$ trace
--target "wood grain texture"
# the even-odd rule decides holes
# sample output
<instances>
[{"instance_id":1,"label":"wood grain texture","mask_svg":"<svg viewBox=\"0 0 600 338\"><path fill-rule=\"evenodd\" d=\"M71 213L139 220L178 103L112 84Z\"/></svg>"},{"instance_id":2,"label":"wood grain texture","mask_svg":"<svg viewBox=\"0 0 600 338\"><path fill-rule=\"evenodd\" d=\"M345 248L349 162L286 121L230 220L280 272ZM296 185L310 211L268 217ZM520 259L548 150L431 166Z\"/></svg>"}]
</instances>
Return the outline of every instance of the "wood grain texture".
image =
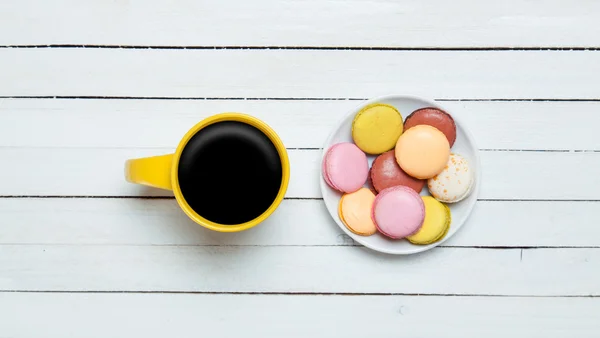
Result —
<instances>
[{"instance_id":1,"label":"wood grain texture","mask_svg":"<svg viewBox=\"0 0 600 338\"><path fill-rule=\"evenodd\" d=\"M90 1L83 3L75 0L45 1L10 1L0 3L0 31L12 33L0 35L0 44L111 44L115 45L270 46L343 46L427 47L552 46L600 46L600 31L597 22L600 5L594 0L580 1L576 5L564 0L536 2L513 0L491 3L469 0L449 2L437 1L395 1L391 0L335 1L282 1L268 0L247 2L233 1L179 1L175 4L156 1Z\"/></svg>"},{"instance_id":2,"label":"wood grain texture","mask_svg":"<svg viewBox=\"0 0 600 338\"><path fill-rule=\"evenodd\" d=\"M0 96L81 95L105 96L228 97L312 97L365 98L392 93L401 93L438 98L557 98L562 99L598 97L596 73L600 73L600 52L572 51L432 51L260 50L140 50L61 48L57 49L0 49L0 62L3 66L4 81L0 82Z\"/></svg>"},{"instance_id":3,"label":"wood grain texture","mask_svg":"<svg viewBox=\"0 0 600 338\"><path fill-rule=\"evenodd\" d=\"M2 219L0 230L0 244L23 245L45 244L54 245L168 245L205 246L339 246L356 244L333 221L321 200L284 200L275 213L262 224L248 231L237 233L220 233L208 230L189 220L178 207L174 200L101 199L0 199L0 212ZM513 202L479 201L467 222L444 246L478 247L600 247L600 231L596 216L600 202Z\"/></svg>"},{"instance_id":4,"label":"wood grain texture","mask_svg":"<svg viewBox=\"0 0 600 338\"><path fill-rule=\"evenodd\" d=\"M124 180L124 163L129 158L166 154L174 149L93 149L71 148L41 148L0 148L0 158L11 165L0 166L0 195L7 196L47 196L172 196L171 192L130 184ZM526 152L484 151L480 153L483 176L479 198L484 199L599 200L600 194L596 188L600 183L596 170L600 164L600 152ZM286 198L320 198L320 167L322 152L319 150L288 150L292 170ZM574 173L585 179L577 180L573 179Z\"/></svg>"},{"instance_id":5,"label":"wood grain texture","mask_svg":"<svg viewBox=\"0 0 600 338\"><path fill-rule=\"evenodd\" d=\"M577 296L600 295L600 276L597 272L600 262L600 249L488 249L436 248L421 254L402 257L378 253L363 247L287 247L195 246L27 245L1 245L0 250L0 290L79 291L187 291L210 292L290 292L313 293L372 293L494 295Z\"/></svg>"},{"instance_id":6,"label":"wood grain texture","mask_svg":"<svg viewBox=\"0 0 600 338\"><path fill-rule=\"evenodd\" d=\"M0 1L0 153L0 337L112 337L217 336L330 337L389 336L391 332L418 337L596 337L600 328L600 231L597 222L600 155L598 74L600 70L600 2L587 0L573 4L564 0L483 2L472 0L441 2L374 0L325 1L315 0L204 1L184 0L174 3L135 0L119 1ZM332 126L361 99L393 93L413 94L442 100L472 131L481 149L483 176L480 198L466 226L443 247L405 258L381 254L357 245L334 224L319 197L320 149ZM244 111L265 120L279 132L290 152L292 176L286 199L272 217L258 227L242 233L225 234L208 231L185 217L172 198L143 199L148 196L170 197L171 193L128 184L122 176L125 159L171 152L185 131L201 118L223 111Z\"/></svg>"},{"instance_id":7,"label":"wood grain texture","mask_svg":"<svg viewBox=\"0 0 600 338\"><path fill-rule=\"evenodd\" d=\"M277 131L286 146L292 148L320 148L335 125L352 109L362 102L351 100L334 101L210 100L136 100L0 99L0 145L7 147L30 147L133 148L163 148L174 147L189 128L204 118L217 113L231 111L248 113L265 121ZM600 124L600 102L501 102L495 101L463 102L439 102L445 107L471 131L479 147L483 149L572 150L600 150L600 136L596 131L596 126ZM61 128L60 132L48 127L58 122ZM401 112L406 117L412 112Z\"/></svg>"},{"instance_id":8,"label":"wood grain texture","mask_svg":"<svg viewBox=\"0 0 600 338\"><path fill-rule=\"evenodd\" d=\"M199 331L209 336L239 337L240 332L249 332L258 337L341 337L390 336L390 332L401 332L406 337L479 337L502 338L513 336L561 338L568 334L579 338L596 337L600 326L596 315L600 308L600 300L596 299L453 297L377 296L325 296L227 295L129 294L32 294L2 293L0 297L0 315L3 319L2 335L9 337L34 337L43 329L45 337L54 338L70 336L129 338L134 336L155 337L176 336L181 338L198 336ZM364 320L356 320L358 314Z\"/></svg>"}]
</instances>

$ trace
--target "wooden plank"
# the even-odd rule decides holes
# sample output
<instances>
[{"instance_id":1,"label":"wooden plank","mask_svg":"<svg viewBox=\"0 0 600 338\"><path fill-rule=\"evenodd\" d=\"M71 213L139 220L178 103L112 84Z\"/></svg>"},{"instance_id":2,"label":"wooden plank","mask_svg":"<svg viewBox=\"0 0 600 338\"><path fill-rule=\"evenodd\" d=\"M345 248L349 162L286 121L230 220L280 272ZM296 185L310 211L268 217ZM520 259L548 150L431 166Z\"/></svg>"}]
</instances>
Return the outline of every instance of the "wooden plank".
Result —
<instances>
[{"instance_id":1,"label":"wooden plank","mask_svg":"<svg viewBox=\"0 0 600 338\"><path fill-rule=\"evenodd\" d=\"M41 327L48 338L71 336L103 337L198 337L199 331L211 336L226 337L239 337L241 332L252 332L252 336L269 337L339 337L391 336L400 331L411 337L498 337L519 336L553 338L562 338L568 333L580 338L595 337L600 329L597 314L600 309L600 299L480 297L359 296L318 296L167 294L46 294L2 293L0 297L0 314L3 319L0 335L7 337L22 337L37 336Z\"/></svg>"},{"instance_id":2,"label":"wooden plank","mask_svg":"<svg viewBox=\"0 0 600 338\"><path fill-rule=\"evenodd\" d=\"M209 292L290 292L313 293L373 293L491 295L579 296L600 295L600 276L597 272L600 262L600 249L487 249L437 248L418 255L403 257L381 254L362 247L316 247L164 246L1 245L0 250L0 290L59 291L186 291Z\"/></svg>"},{"instance_id":3,"label":"wooden plank","mask_svg":"<svg viewBox=\"0 0 600 338\"><path fill-rule=\"evenodd\" d=\"M11 165L0 166L0 195L9 196L33 195L100 196L173 196L170 192L131 184L125 181L123 172L125 159L169 153L173 149L93 149L71 148L2 148L0 152L0 158ZM530 152L480 151L483 176L480 194L481 199L527 199L590 200L600 199L600 194L596 188L600 183L600 177L595 173L600 163L600 152ZM291 178L286 197L291 198L320 198L320 172L321 150L288 150L291 166ZM580 180L572 179L574 175L585 178Z\"/></svg>"},{"instance_id":4,"label":"wooden plank","mask_svg":"<svg viewBox=\"0 0 600 338\"><path fill-rule=\"evenodd\" d=\"M174 147L189 128L202 119L216 113L231 111L243 112L256 116L271 125L278 133L288 148L321 148L334 125L361 101L318 101L302 100L298 101L196 100L66 100L40 99L6 99L0 102L0 145L14 147L74 147L141 148ZM481 149L570 149L600 150L600 136L594 128L600 124L600 102L548 102L524 101L501 102L495 101L461 102L440 102L446 107L470 129ZM49 127L60 122L61 133ZM402 112L405 117L411 112ZM312 137L306 137L308 131Z\"/></svg>"},{"instance_id":5,"label":"wooden plank","mask_svg":"<svg viewBox=\"0 0 600 338\"><path fill-rule=\"evenodd\" d=\"M261 225L249 231L229 234L214 232L199 226L189 220L177 206L175 200L92 199L0 199L0 212L3 216L0 229L0 244L103 245L154 245L295 246L326 246L355 245L332 220L321 200L285 200L274 214ZM598 202L513 202L479 201L467 223L445 246L528 247L600 247L600 228L597 223Z\"/></svg>"},{"instance_id":6,"label":"wooden plank","mask_svg":"<svg viewBox=\"0 0 600 338\"><path fill-rule=\"evenodd\" d=\"M600 53L585 51L435 51L415 51L325 50L198 50L102 49L61 48L57 49L0 49L0 62L3 66L3 79L0 83L0 96L68 95L202 97L354 97L365 98L392 93L408 93L437 98L561 98L597 98L599 94L595 74L600 73Z\"/></svg>"},{"instance_id":7,"label":"wooden plank","mask_svg":"<svg viewBox=\"0 0 600 338\"><path fill-rule=\"evenodd\" d=\"M263 1L243 2L237 1L199 2L191 0L180 1L175 5L154 0L118 2L96 1L83 4L75 0L33 1L4 2L0 4L0 31L12 33L0 35L0 44L109 44L120 45L281 46L375 46L408 47L569 46L598 46L600 33L597 21L600 7L596 1L583 1L574 6L564 0L554 0L541 3L512 0L487 4L474 0L464 0L457 2L411 0L399 2L391 0L363 1Z\"/></svg>"}]
</instances>

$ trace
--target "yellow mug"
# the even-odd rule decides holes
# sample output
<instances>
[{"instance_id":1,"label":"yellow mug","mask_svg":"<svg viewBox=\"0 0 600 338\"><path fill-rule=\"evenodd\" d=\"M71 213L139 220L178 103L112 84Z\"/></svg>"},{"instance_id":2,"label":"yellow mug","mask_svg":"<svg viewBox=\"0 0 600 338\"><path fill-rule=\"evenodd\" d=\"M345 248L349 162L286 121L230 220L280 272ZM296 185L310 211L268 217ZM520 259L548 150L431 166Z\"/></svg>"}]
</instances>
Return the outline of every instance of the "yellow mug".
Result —
<instances>
[{"instance_id":1,"label":"yellow mug","mask_svg":"<svg viewBox=\"0 0 600 338\"><path fill-rule=\"evenodd\" d=\"M125 178L129 182L172 191L179 206L193 221L207 228L222 232L236 232L252 228L270 216L283 200L289 182L290 168L287 150L274 130L261 120L245 114L235 113L223 113L206 118L191 128L180 141L174 154L156 156L127 160L125 167Z\"/></svg>"}]
</instances>

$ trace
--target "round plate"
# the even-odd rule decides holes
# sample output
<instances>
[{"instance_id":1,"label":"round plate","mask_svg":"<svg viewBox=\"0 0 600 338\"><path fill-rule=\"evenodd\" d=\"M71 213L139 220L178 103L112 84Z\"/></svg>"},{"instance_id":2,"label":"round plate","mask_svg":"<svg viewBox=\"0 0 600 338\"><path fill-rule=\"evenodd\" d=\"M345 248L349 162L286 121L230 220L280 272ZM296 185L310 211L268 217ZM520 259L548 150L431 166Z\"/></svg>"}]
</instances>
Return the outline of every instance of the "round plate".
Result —
<instances>
[{"instance_id":1,"label":"round plate","mask_svg":"<svg viewBox=\"0 0 600 338\"><path fill-rule=\"evenodd\" d=\"M478 150L470 133L459 120L453 112L432 101L417 97L401 95L390 95L369 100L364 102L350 111L346 117L338 123L324 145L321 161L330 147L334 144L342 142L353 142L351 134L352 123L355 116L366 105L374 103L383 103L391 105L399 110L404 119L415 110L425 107L436 107L445 111L453 117L457 130L457 138L450 152L459 154L466 158L476 173L475 183L469 196L460 202L447 204L451 211L452 221L447 235L440 241L427 245L415 245L404 239L399 240L389 239L378 232L370 236L360 236L349 231L339 218L338 207L342 194L328 186L323 178L323 173L321 172L320 185L324 201L331 216L342 230L355 241L371 249L384 253L406 255L425 251L441 244L452 237L463 225L472 211L477 199L481 177L481 169ZM420 195L430 195L426 186ZM376 156L368 155L370 165Z\"/></svg>"}]
</instances>

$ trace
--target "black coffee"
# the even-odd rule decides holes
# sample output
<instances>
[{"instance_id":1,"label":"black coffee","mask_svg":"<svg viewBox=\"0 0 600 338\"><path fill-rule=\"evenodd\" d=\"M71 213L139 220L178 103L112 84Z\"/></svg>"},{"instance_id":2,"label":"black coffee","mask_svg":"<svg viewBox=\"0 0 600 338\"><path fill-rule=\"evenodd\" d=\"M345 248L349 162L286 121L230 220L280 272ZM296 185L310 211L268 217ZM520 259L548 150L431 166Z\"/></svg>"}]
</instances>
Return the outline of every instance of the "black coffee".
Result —
<instances>
[{"instance_id":1,"label":"black coffee","mask_svg":"<svg viewBox=\"0 0 600 338\"><path fill-rule=\"evenodd\" d=\"M277 150L268 137L258 129L242 122L224 121L207 126L191 138L184 148L179 161L178 176L183 197L194 211L208 220L221 224L240 224L254 219L268 209L275 199L279 191L282 179L282 164Z\"/></svg>"}]
</instances>

